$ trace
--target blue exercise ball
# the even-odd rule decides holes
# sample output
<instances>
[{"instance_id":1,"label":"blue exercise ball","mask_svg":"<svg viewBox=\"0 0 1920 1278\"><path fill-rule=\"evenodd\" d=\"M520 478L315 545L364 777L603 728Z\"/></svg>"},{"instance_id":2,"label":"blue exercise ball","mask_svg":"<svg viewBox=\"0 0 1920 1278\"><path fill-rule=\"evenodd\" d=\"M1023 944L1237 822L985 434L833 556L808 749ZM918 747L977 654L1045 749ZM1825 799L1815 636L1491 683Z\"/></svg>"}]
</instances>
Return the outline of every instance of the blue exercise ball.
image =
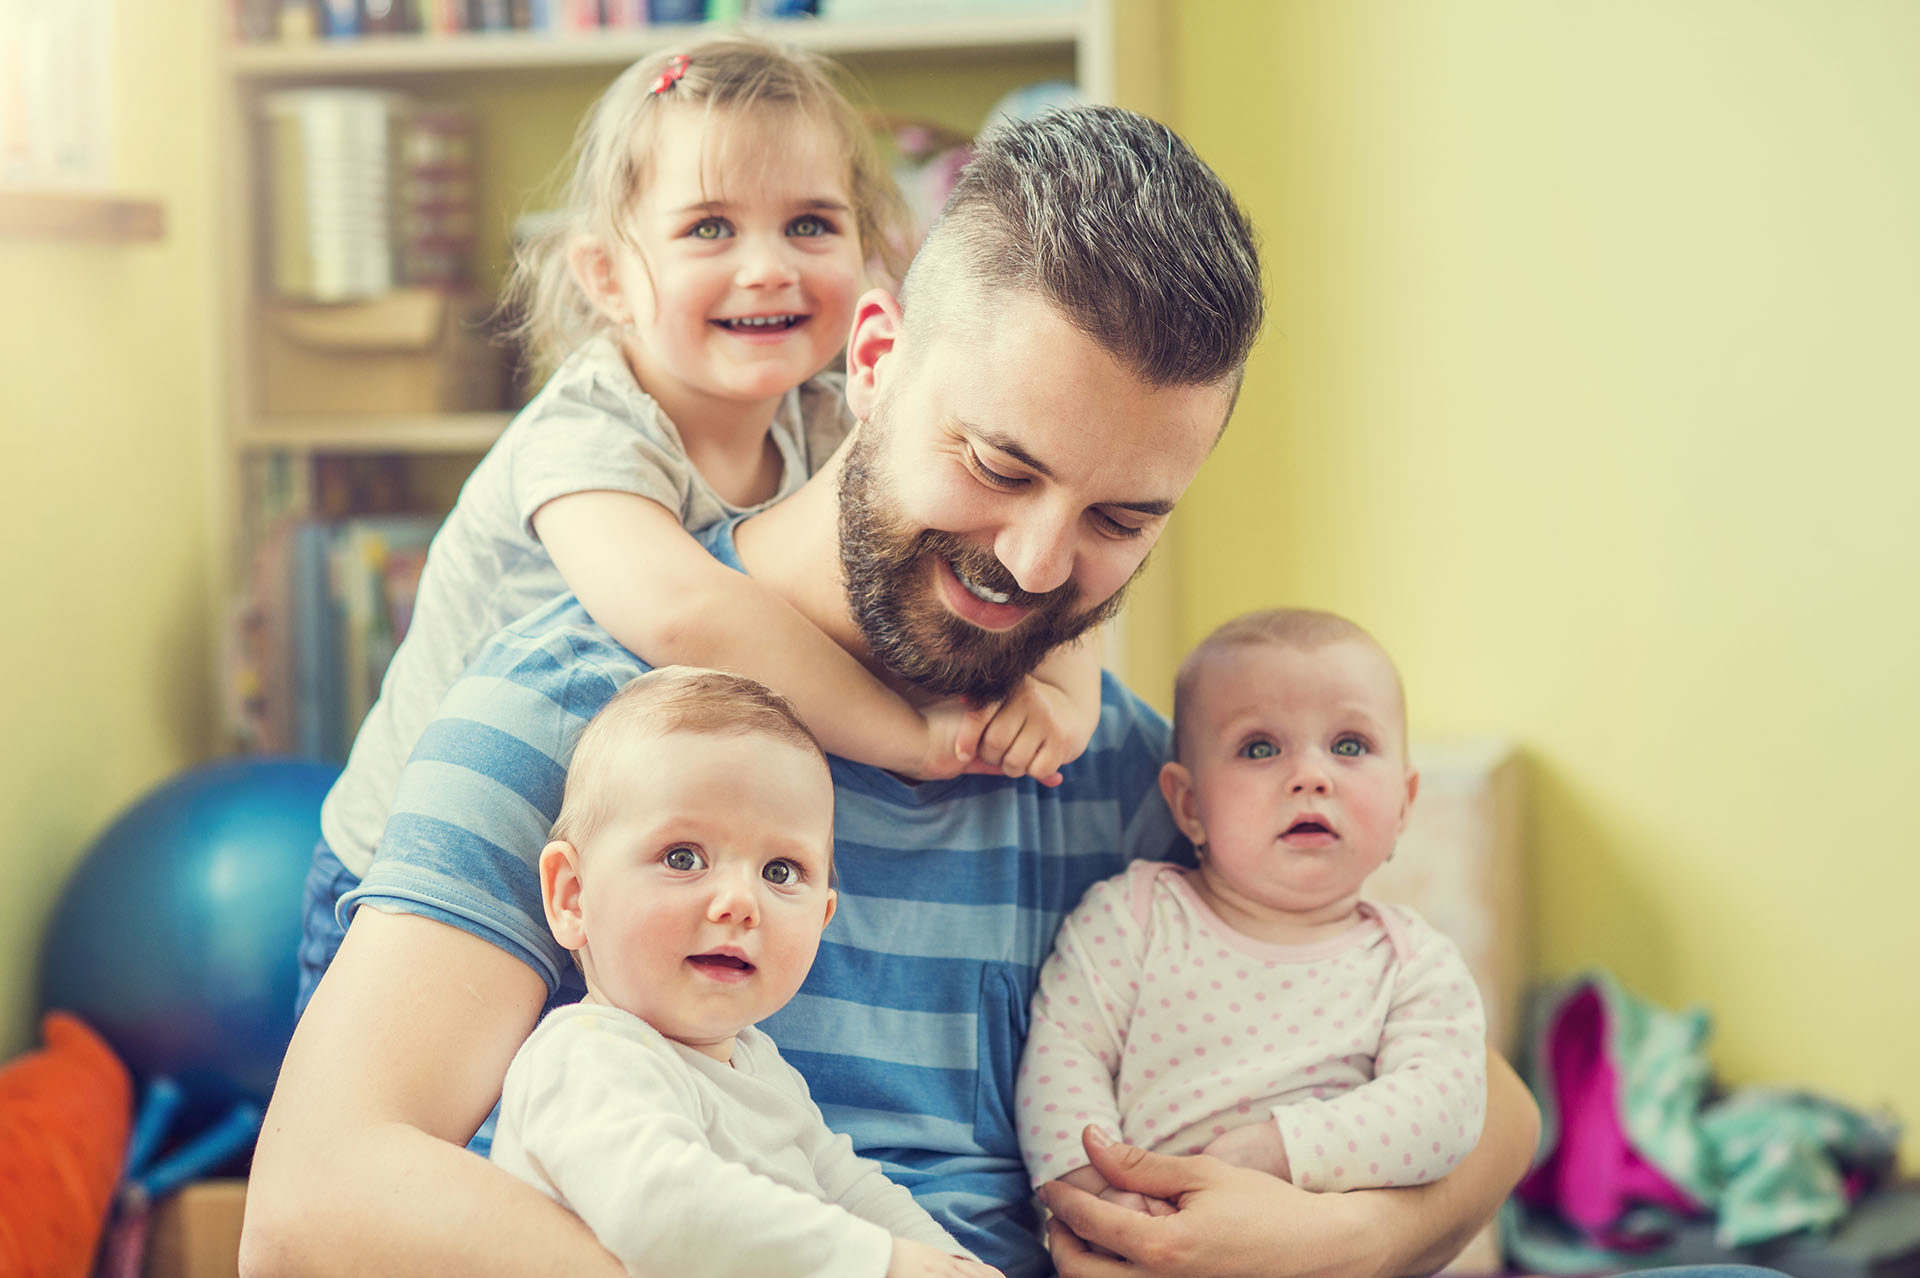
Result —
<instances>
[{"instance_id":1,"label":"blue exercise ball","mask_svg":"<svg viewBox=\"0 0 1920 1278\"><path fill-rule=\"evenodd\" d=\"M339 773L337 767L286 759L242 759L195 768L147 793L114 822L80 861L56 905L41 953L40 1006L74 1011L103 1034L140 1080L166 1074L182 1085L190 1114L213 1114L244 1098L266 1103L292 1032L303 884L318 836L320 803Z\"/></svg>"}]
</instances>

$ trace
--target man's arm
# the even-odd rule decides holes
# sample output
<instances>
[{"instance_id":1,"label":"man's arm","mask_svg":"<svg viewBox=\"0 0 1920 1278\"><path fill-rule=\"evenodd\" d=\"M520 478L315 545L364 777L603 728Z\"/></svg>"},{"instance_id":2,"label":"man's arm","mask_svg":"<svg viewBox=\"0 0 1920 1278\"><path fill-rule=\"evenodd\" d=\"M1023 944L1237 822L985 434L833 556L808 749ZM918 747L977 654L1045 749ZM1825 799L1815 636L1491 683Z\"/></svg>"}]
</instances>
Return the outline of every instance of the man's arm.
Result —
<instances>
[{"instance_id":1,"label":"man's arm","mask_svg":"<svg viewBox=\"0 0 1920 1278\"><path fill-rule=\"evenodd\" d=\"M296 1031L277 1082L253 1164L241 1249L241 1270L247 1274L411 1275L421 1273L619 1275L622 1269L575 1216L509 1174L462 1148L494 1104L511 1057L534 1025L546 996L543 980L523 963L485 941L429 919L362 908Z\"/></svg>"},{"instance_id":2,"label":"man's arm","mask_svg":"<svg viewBox=\"0 0 1920 1278\"><path fill-rule=\"evenodd\" d=\"M1114 1206L1056 1180L1041 1193L1054 1215L1049 1240L1062 1278L1235 1278L1292 1278L1386 1278L1431 1273L1451 1260L1494 1213L1530 1163L1539 1128L1538 1108L1517 1076L1497 1054L1488 1052L1488 1119L1478 1145L1448 1176L1426 1186L1316 1195L1259 1172L1236 1168L1205 1156L1178 1158L1088 1139L1087 1152L1111 1185L1176 1203L1179 1210L1170 1216L1149 1216ZM1096 1255L1086 1246L1090 1241L1126 1260Z\"/></svg>"}]
</instances>

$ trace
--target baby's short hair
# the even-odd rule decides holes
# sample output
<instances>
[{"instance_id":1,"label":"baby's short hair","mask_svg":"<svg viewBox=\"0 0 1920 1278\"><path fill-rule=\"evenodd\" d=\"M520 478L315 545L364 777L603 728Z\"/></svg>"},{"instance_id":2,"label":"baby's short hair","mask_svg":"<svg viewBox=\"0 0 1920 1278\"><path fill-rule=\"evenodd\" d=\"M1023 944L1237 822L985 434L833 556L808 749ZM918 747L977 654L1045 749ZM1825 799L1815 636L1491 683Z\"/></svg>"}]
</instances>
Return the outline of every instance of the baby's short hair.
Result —
<instances>
[{"instance_id":1,"label":"baby's short hair","mask_svg":"<svg viewBox=\"0 0 1920 1278\"><path fill-rule=\"evenodd\" d=\"M824 749L786 698L752 678L727 672L686 666L667 666L643 673L621 688L590 720L576 743L565 784L562 805L549 837L579 846L599 829L614 807L616 761L620 745L640 737L684 733L745 736L759 734L799 748L819 758L824 773L828 768Z\"/></svg>"},{"instance_id":2,"label":"baby's short hair","mask_svg":"<svg viewBox=\"0 0 1920 1278\"><path fill-rule=\"evenodd\" d=\"M1270 608L1242 614L1220 625L1187 654L1177 672L1174 693L1174 751L1177 759L1190 757L1186 735L1192 712L1191 704L1202 668L1208 659L1228 647L1267 644L1308 651L1339 642L1358 642L1371 646L1385 656L1399 686L1399 672L1384 648L1364 627L1334 613L1306 608ZM1401 719L1405 720L1404 687L1399 689Z\"/></svg>"}]
</instances>

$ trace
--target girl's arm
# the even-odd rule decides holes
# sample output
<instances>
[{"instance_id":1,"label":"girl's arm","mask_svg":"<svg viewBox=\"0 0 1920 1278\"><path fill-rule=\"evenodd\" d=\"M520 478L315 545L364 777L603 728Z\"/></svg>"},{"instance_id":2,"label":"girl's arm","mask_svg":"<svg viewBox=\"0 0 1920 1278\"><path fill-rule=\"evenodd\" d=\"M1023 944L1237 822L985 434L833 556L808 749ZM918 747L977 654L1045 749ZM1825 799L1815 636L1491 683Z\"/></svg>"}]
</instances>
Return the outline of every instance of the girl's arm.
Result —
<instances>
[{"instance_id":1,"label":"girl's arm","mask_svg":"<svg viewBox=\"0 0 1920 1278\"><path fill-rule=\"evenodd\" d=\"M1010 776L1030 776L1052 786L1060 783L1058 769L1083 754L1097 726L1101 708L1101 660L1097 636L1090 635L1053 651L1018 690L995 708L978 745L978 759Z\"/></svg>"},{"instance_id":2,"label":"girl's arm","mask_svg":"<svg viewBox=\"0 0 1920 1278\"><path fill-rule=\"evenodd\" d=\"M783 599L710 556L663 505L631 493L589 490L548 501L532 516L535 530L560 572L595 621L624 646L653 665L686 664L727 669L757 679L789 698L829 752L922 779L957 775L969 761L985 712L966 713L950 708L924 716L884 686L854 658Z\"/></svg>"}]
</instances>

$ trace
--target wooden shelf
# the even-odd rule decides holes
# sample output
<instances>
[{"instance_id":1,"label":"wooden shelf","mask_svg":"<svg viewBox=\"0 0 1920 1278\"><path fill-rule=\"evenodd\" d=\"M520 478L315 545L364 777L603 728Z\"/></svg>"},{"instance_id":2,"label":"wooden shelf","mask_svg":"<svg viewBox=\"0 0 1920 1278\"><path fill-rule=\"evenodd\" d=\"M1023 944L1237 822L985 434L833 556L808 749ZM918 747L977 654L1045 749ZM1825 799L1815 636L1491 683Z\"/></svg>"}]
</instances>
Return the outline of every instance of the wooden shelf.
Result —
<instances>
[{"instance_id":1,"label":"wooden shelf","mask_svg":"<svg viewBox=\"0 0 1920 1278\"><path fill-rule=\"evenodd\" d=\"M245 451L289 450L299 452L401 453L419 455L480 453L489 449L509 422L513 414L502 412L388 416L376 415L267 418L241 426L236 432L236 444Z\"/></svg>"},{"instance_id":2,"label":"wooden shelf","mask_svg":"<svg viewBox=\"0 0 1920 1278\"><path fill-rule=\"evenodd\" d=\"M164 212L158 201L103 194L49 190L0 188L0 238L62 239L101 242L158 241L164 234Z\"/></svg>"},{"instance_id":3,"label":"wooden shelf","mask_svg":"<svg viewBox=\"0 0 1920 1278\"><path fill-rule=\"evenodd\" d=\"M798 19L735 25L677 24L598 32L485 32L438 36L414 34L230 46L227 55L229 69L238 79L263 81L312 78L353 79L490 70L619 66L659 49L731 33L745 34L832 55L967 51L984 52L1071 47L1083 32L1084 15L1077 6L1036 13L1010 12L980 16L847 23Z\"/></svg>"}]
</instances>

